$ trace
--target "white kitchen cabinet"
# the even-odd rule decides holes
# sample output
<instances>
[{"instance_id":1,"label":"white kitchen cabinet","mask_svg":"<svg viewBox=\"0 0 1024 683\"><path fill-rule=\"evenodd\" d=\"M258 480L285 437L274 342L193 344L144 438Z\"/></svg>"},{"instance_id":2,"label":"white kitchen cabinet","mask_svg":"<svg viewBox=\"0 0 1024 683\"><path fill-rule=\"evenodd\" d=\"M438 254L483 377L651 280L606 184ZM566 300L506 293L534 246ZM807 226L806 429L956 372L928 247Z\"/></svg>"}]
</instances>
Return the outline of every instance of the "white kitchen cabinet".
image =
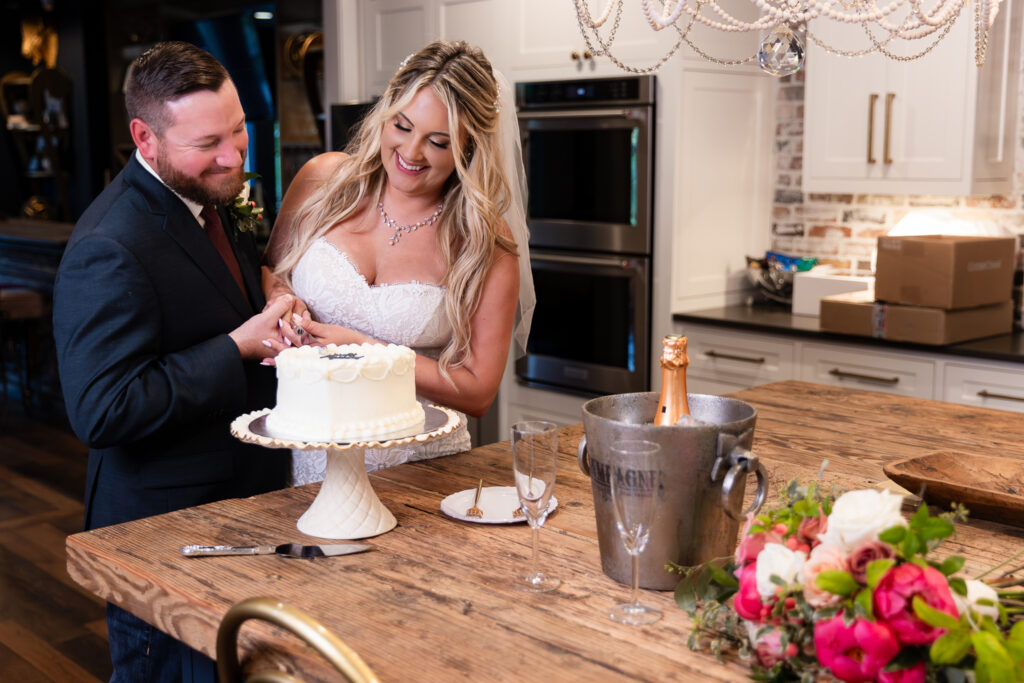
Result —
<instances>
[{"instance_id":1,"label":"white kitchen cabinet","mask_svg":"<svg viewBox=\"0 0 1024 683\"><path fill-rule=\"evenodd\" d=\"M1019 412L1024 412L1024 368L1007 363L958 361L946 364L941 398L946 401L958 403Z\"/></svg>"},{"instance_id":2,"label":"white kitchen cabinet","mask_svg":"<svg viewBox=\"0 0 1024 683\"><path fill-rule=\"evenodd\" d=\"M514 374L505 377L510 381L504 381L501 390L501 404L499 412L499 431L503 440L509 438L509 427L517 421L528 420L543 420L552 422L560 426L582 423L582 406L589 398L573 394L527 386L515 381Z\"/></svg>"},{"instance_id":3,"label":"white kitchen cabinet","mask_svg":"<svg viewBox=\"0 0 1024 683\"><path fill-rule=\"evenodd\" d=\"M437 36L436 6L434 2L423 0L360 0L360 22L362 26L361 51L363 58L363 95L367 98L381 95L403 59Z\"/></svg>"},{"instance_id":4,"label":"white kitchen cabinet","mask_svg":"<svg viewBox=\"0 0 1024 683\"><path fill-rule=\"evenodd\" d=\"M875 54L852 59L828 53L810 41L807 48L803 185L805 192L964 195L1012 192L1021 38L1021 0L1004 0L990 36L986 65L979 70L974 63L973 18L966 8L949 33L927 56L906 63ZM843 50L865 46L864 29L858 25L819 21L811 25L827 43Z\"/></svg>"},{"instance_id":5,"label":"white kitchen cabinet","mask_svg":"<svg viewBox=\"0 0 1024 683\"><path fill-rule=\"evenodd\" d=\"M688 338L687 352L690 362L687 373L687 389L693 393L723 394L762 384L791 379L796 376L794 341L775 336L698 325L677 323L677 331Z\"/></svg>"},{"instance_id":6,"label":"white kitchen cabinet","mask_svg":"<svg viewBox=\"0 0 1024 683\"><path fill-rule=\"evenodd\" d=\"M916 358L912 354L896 351L890 352L836 344L806 343L802 346L799 378L806 381L849 388L876 391L920 398L933 398L936 365L933 360Z\"/></svg>"},{"instance_id":7,"label":"white kitchen cabinet","mask_svg":"<svg viewBox=\"0 0 1024 683\"><path fill-rule=\"evenodd\" d=\"M741 248L752 254L762 253L769 245L769 233L764 227L770 223L771 150L773 131L774 80L765 75L741 71L693 70L682 73L681 87L664 92L678 123L673 140L661 138L658 152L667 151L674 170L674 179L658 183L655 202L674 208L669 231L672 235L671 310L693 310L739 301L749 290Z\"/></svg>"}]
</instances>

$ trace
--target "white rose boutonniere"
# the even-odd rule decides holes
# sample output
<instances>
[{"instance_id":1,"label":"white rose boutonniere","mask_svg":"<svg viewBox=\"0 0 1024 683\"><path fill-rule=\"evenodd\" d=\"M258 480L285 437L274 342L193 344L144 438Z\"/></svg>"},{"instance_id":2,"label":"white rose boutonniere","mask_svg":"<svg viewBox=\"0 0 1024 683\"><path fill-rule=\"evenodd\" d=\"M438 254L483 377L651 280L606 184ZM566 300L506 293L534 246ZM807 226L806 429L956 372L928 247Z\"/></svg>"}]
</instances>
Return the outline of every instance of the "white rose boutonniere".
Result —
<instances>
[{"instance_id":1,"label":"white rose boutonniere","mask_svg":"<svg viewBox=\"0 0 1024 683\"><path fill-rule=\"evenodd\" d=\"M264 208L256 205L254 201L249 201L250 189L249 180L261 177L256 173L245 173L245 182L239 194L228 207L229 211L232 215L237 229L246 232L253 232L262 221Z\"/></svg>"}]
</instances>

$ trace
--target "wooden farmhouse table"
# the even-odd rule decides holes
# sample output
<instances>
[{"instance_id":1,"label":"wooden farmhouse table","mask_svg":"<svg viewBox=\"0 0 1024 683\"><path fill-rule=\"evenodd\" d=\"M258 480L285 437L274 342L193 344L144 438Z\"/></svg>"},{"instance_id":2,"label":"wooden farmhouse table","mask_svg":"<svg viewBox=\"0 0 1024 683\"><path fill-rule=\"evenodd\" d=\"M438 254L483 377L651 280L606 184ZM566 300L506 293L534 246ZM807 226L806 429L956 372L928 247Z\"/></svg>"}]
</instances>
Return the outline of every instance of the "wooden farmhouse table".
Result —
<instances>
[{"instance_id":1,"label":"wooden farmhouse table","mask_svg":"<svg viewBox=\"0 0 1024 683\"><path fill-rule=\"evenodd\" d=\"M374 490L398 519L398 528L370 540L377 549L363 554L309 561L268 556L185 558L178 551L185 544L269 544L320 541L300 534L294 524L315 496L317 484L241 499L229 500L68 536L68 572L78 583L212 657L218 623L233 604L254 596L270 596L308 612L358 652L383 681L508 680L644 680L648 681L747 680L748 668L734 657L720 664L711 654L687 650L691 619L675 605L672 592L645 591L641 599L662 609L664 617L652 626L632 627L610 621L607 611L629 597L629 589L601 572L590 483L576 465L576 448L583 431L580 424L561 429L559 469L555 492L560 504L540 533L541 569L563 580L557 592L537 595L514 591L509 579L529 566L532 545L528 526L466 523L444 516L438 505L450 493L474 487L480 477L487 486L513 484L507 442L483 446L458 455L398 466L371 474ZM827 457L824 480L852 490L887 483L881 466L887 461L950 449L1024 459L1024 415L788 380L731 394L759 410L753 449L764 461L771 477L768 506L777 501L777 491L792 479L813 480ZM262 622L248 621L240 633L241 656L251 670L276 666L310 680L340 680L317 653L288 633ZM942 547L943 553L966 555L968 577L995 565L1024 546L1024 528L971 519Z\"/></svg>"}]
</instances>

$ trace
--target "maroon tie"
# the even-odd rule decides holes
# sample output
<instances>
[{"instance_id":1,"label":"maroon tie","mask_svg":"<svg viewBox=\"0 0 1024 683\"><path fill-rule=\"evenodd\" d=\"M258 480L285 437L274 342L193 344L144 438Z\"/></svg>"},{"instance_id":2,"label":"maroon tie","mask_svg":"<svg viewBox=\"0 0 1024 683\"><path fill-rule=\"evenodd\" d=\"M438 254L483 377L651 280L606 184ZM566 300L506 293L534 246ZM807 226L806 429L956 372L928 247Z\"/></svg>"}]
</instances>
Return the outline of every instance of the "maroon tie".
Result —
<instances>
[{"instance_id":1,"label":"maroon tie","mask_svg":"<svg viewBox=\"0 0 1024 683\"><path fill-rule=\"evenodd\" d=\"M205 229L208 236L227 266L243 294L248 302L248 297L238 262L232 250L217 211L211 204L202 209L201 214L205 221Z\"/></svg>"}]
</instances>

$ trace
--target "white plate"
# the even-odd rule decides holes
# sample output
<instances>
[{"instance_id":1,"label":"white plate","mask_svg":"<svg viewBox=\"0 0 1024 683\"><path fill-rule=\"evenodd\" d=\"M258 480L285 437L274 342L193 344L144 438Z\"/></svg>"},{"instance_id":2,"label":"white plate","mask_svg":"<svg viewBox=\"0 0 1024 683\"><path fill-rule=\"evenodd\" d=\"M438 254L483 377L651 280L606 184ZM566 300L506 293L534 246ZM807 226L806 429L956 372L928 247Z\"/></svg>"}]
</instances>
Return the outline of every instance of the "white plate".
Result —
<instances>
[{"instance_id":1,"label":"white plate","mask_svg":"<svg viewBox=\"0 0 1024 683\"><path fill-rule=\"evenodd\" d=\"M467 522L497 524L526 522L525 516L513 516L520 503L514 486L505 486L503 487L483 487L478 505L484 515L478 518L468 517L464 514L473 504L476 488L468 489L451 494L441 501L440 508L448 516ZM549 511L554 511L557 506L557 499L553 494L549 503Z\"/></svg>"}]
</instances>

